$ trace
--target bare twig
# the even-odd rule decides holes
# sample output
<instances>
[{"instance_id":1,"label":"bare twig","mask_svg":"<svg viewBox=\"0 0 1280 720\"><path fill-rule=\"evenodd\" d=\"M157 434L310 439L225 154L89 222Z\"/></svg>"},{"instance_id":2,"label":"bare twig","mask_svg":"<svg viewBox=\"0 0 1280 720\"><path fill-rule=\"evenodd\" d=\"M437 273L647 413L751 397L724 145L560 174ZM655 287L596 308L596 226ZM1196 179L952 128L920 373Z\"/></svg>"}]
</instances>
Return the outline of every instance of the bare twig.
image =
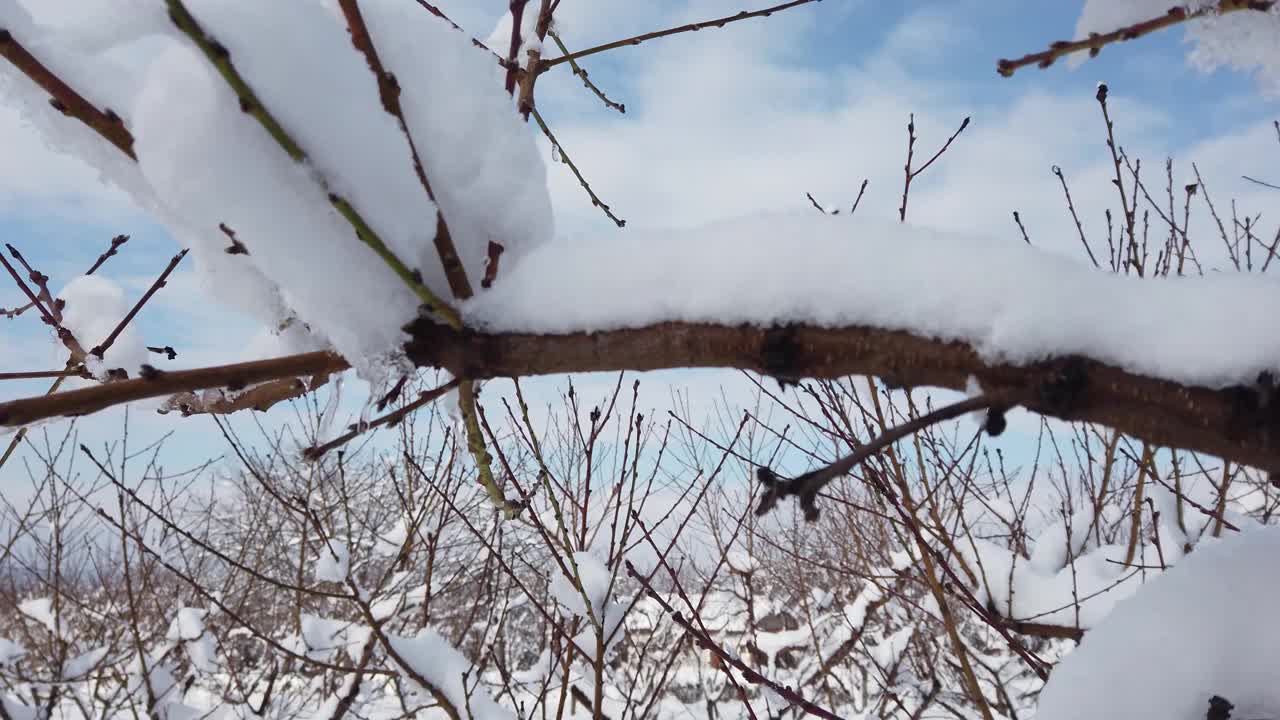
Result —
<instances>
[{"instance_id":1,"label":"bare twig","mask_svg":"<svg viewBox=\"0 0 1280 720\"><path fill-rule=\"evenodd\" d=\"M360 12L358 0L338 0L345 17L353 44L364 56L377 81L379 94L384 110L395 118L408 145L415 173L427 196L436 207L436 229L433 241L455 300L464 300L472 297L473 291L454 243L447 223L428 178L411 132L405 119L400 101L401 88L396 78L382 65L373 40Z\"/></svg>"},{"instance_id":2,"label":"bare twig","mask_svg":"<svg viewBox=\"0 0 1280 720\"><path fill-rule=\"evenodd\" d=\"M122 332L142 308L158 290L166 285L169 276L189 251L184 248L172 258L164 270L132 308L119 322L103 342L91 350L91 353L101 359Z\"/></svg>"},{"instance_id":3,"label":"bare twig","mask_svg":"<svg viewBox=\"0 0 1280 720\"><path fill-rule=\"evenodd\" d=\"M1051 44L1047 50L1028 54L1016 59L1000 59L997 63L997 72L1004 77L1010 77L1019 69L1033 64L1044 70L1062 57L1087 50L1091 57L1096 57L1105 46L1118 42L1133 40L1196 18L1212 14L1225 14L1242 10L1267 11L1275 4L1273 0L1219 0L1218 3L1189 11L1183 5L1175 5L1162 15L1129 25L1107 33L1092 33L1085 39L1070 41L1057 41Z\"/></svg>"},{"instance_id":4,"label":"bare twig","mask_svg":"<svg viewBox=\"0 0 1280 720\"><path fill-rule=\"evenodd\" d=\"M436 388L421 393L417 399L392 412L368 422L355 425L346 433L322 445L310 447L303 452L306 459L314 460L335 449L344 445L365 432L384 425L394 425L419 409L428 405L458 386L460 381L456 378Z\"/></svg>"},{"instance_id":5,"label":"bare twig","mask_svg":"<svg viewBox=\"0 0 1280 720\"><path fill-rule=\"evenodd\" d=\"M92 275L111 257L117 254L119 247L125 243L130 239L129 235L120 234L114 237L110 242L109 248L99 256L92 266L86 271L85 275Z\"/></svg>"},{"instance_id":6,"label":"bare twig","mask_svg":"<svg viewBox=\"0 0 1280 720\"><path fill-rule=\"evenodd\" d=\"M565 45L557 32L549 31L550 36L569 63L574 75L580 78L584 86L588 89L609 108L614 110L625 115L626 111L625 104L619 103L612 100L596 85L590 80L588 72L580 67Z\"/></svg>"},{"instance_id":7,"label":"bare twig","mask_svg":"<svg viewBox=\"0 0 1280 720\"><path fill-rule=\"evenodd\" d=\"M627 221L618 217L612 212L610 206L604 203L596 194L570 157L569 157L535 107L532 111L533 117L543 132L548 138L564 164L568 165L580 184L588 194L594 206L599 208L620 228L625 227Z\"/></svg>"},{"instance_id":8,"label":"bare twig","mask_svg":"<svg viewBox=\"0 0 1280 720\"><path fill-rule=\"evenodd\" d=\"M8 30L0 28L0 54L51 96L50 104L57 110L67 116L75 118L101 136L130 158L136 160L133 147L134 138L116 113L109 109L100 110L59 78L26 50Z\"/></svg>"},{"instance_id":9,"label":"bare twig","mask_svg":"<svg viewBox=\"0 0 1280 720\"><path fill-rule=\"evenodd\" d=\"M693 32L708 28L722 28L728 24L752 18L767 17L774 13L779 12L820 0L792 0L792 1L755 11L742 11L734 15L680 26L623 39L544 61L538 71L544 72L571 59L575 60L622 47L638 45L647 41L686 32Z\"/></svg>"},{"instance_id":10,"label":"bare twig","mask_svg":"<svg viewBox=\"0 0 1280 720\"><path fill-rule=\"evenodd\" d=\"M790 479L782 479L766 467L758 468L757 477L767 488L757 507L756 514L763 515L775 507L780 500L789 496L796 496L807 520L814 521L820 515L815 503L818 494L831 482L898 441L932 425L976 411L997 407L1009 407L1012 403L1012 397L984 395L958 402L918 417L888 430L853 453L823 467Z\"/></svg>"},{"instance_id":11,"label":"bare twig","mask_svg":"<svg viewBox=\"0 0 1280 720\"><path fill-rule=\"evenodd\" d=\"M930 159L917 169L913 170L912 165L914 153L914 146L917 139L915 133L914 114L911 113L907 128L909 137L907 158L904 168L904 186L901 205L899 209L900 221L905 222L909 193L912 181L931 166L950 146L953 142L968 126L970 122L970 117L965 117L959 127Z\"/></svg>"}]
</instances>

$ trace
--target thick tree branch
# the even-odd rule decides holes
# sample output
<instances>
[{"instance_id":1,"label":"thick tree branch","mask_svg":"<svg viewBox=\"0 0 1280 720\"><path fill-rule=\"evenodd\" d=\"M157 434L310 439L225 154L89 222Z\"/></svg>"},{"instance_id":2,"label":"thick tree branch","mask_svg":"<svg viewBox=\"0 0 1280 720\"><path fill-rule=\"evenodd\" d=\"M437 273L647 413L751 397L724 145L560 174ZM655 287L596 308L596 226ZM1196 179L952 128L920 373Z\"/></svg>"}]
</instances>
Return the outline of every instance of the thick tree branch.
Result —
<instances>
[{"instance_id":1,"label":"thick tree branch","mask_svg":"<svg viewBox=\"0 0 1280 720\"><path fill-rule=\"evenodd\" d=\"M1245 384L1217 391L1135 374L1086 358L1073 357L1024 365L986 363L972 347L960 342L944 342L895 331L864 327L820 328L801 326L766 328L668 322L635 329L561 335L480 332L454 329L421 319L408 328L413 338L405 350L418 366L441 368L467 379L624 370L644 371L690 367L739 368L786 378L834 378L852 375L878 376L891 386L963 389L972 375L989 395L1017 395L1028 410L1051 417L1100 423L1157 446L1186 448L1269 470L1280 470L1280 450L1270 442L1280 422L1263 401L1264 394ZM310 353L284 358L205 369L162 373L139 379L0 404L0 424L21 425L60 415L80 415L131 401L204 388L243 385L286 377L338 372L349 365L332 353Z\"/></svg>"}]
</instances>

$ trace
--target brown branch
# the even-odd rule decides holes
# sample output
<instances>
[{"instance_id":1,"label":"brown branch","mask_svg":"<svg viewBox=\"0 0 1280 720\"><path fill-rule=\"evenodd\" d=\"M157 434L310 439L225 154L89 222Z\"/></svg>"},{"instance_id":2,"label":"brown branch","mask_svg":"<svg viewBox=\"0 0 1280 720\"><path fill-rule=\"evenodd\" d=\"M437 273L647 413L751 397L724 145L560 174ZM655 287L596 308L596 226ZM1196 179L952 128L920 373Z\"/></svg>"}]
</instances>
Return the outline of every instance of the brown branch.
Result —
<instances>
[{"instance_id":1,"label":"brown branch","mask_svg":"<svg viewBox=\"0 0 1280 720\"><path fill-rule=\"evenodd\" d=\"M815 503L817 496L828 484L895 443L933 425L973 412L998 407L1007 407L1015 402L1014 398L984 395L955 403L918 417L887 430L849 455L818 469L794 478L783 480L766 467L760 467L758 477L768 488L760 499L756 514L763 515L775 507L778 501L789 496L797 497L808 521L816 521L819 514Z\"/></svg>"},{"instance_id":2,"label":"brown branch","mask_svg":"<svg viewBox=\"0 0 1280 720\"><path fill-rule=\"evenodd\" d=\"M906 332L864 327L833 328L793 326L786 329L789 359L787 373L796 377L837 378L852 375L878 376L894 386L964 389L972 375L989 395L1017 394L1024 408L1049 417L1102 424L1157 446L1189 449L1268 470L1280 469L1280 449L1267 439L1275 434L1253 388L1241 385L1216 391L1132 373L1088 358L1072 357L1021 365L987 363L970 344L927 339ZM419 367L439 367L458 377L474 379L621 370L646 371L676 368L736 368L777 375L778 329L674 322L606 332L547 335L456 330L422 318L409 327L412 339L404 349ZM166 373L53 395L0 403L0 424L20 425L55 416L85 414L126 402L211 387L245 385L281 378L339 372L349 365L333 353L317 352L249 363Z\"/></svg>"},{"instance_id":3,"label":"brown branch","mask_svg":"<svg viewBox=\"0 0 1280 720\"><path fill-rule=\"evenodd\" d=\"M329 374L319 374L306 379L298 377L287 377L258 384L241 391L225 392L214 398L206 398L189 391L172 395L157 411L163 415L177 409L184 417L201 414L224 415L250 409L260 412L265 412L281 402L296 398L313 391L327 383ZM144 379L155 377L162 372L144 365Z\"/></svg>"},{"instance_id":4,"label":"brown branch","mask_svg":"<svg viewBox=\"0 0 1280 720\"><path fill-rule=\"evenodd\" d=\"M143 377L60 393L0 403L0 424L23 425L50 417L84 415L124 403L196 390L219 387L243 388L251 384L305 375L318 375L342 371L350 366L339 356L324 351L266 360L175 372L144 372Z\"/></svg>"},{"instance_id":5,"label":"brown branch","mask_svg":"<svg viewBox=\"0 0 1280 720\"><path fill-rule=\"evenodd\" d=\"M911 113L907 128L909 137L907 159L904 167L905 177L901 205L899 209L900 221L905 222L909 193L912 181L926 170L946 152L954 141L970 124L971 118L966 116L959 127L930 159L917 169L913 170L912 165L915 141L919 138L915 135L914 114Z\"/></svg>"},{"instance_id":6,"label":"brown branch","mask_svg":"<svg viewBox=\"0 0 1280 720\"><path fill-rule=\"evenodd\" d=\"M512 18L512 34L509 47L509 51L506 59L507 67L507 74L505 82L505 89L508 94L514 96L517 85L517 77L520 67L518 54L522 44L522 33L523 16L528 0L510 0L509 11Z\"/></svg>"},{"instance_id":7,"label":"brown branch","mask_svg":"<svg viewBox=\"0 0 1280 720\"><path fill-rule=\"evenodd\" d=\"M405 118L400 100L401 89L395 76L385 69L360 11L358 0L338 0L345 17L353 44L364 56L377 81L380 99L385 111L395 118L408 144L415 173L428 197L436 207L436 228L434 242L453 295L457 299L464 300L472 297L473 291L454 243L448 226L427 176L417 148Z\"/></svg>"},{"instance_id":8,"label":"brown branch","mask_svg":"<svg viewBox=\"0 0 1280 720\"><path fill-rule=\"evenodd\" d=\"M144 294L115 327L104 341L90 352L101 360L105 353L113 344L120 334L142 308L156 292L167 284L167 279L187 253L188 249L183 249L172 258L162 273L152 284Z\"/></svg>"},{"instance_id":9,"label":"brown branch","mask_svg":"<svg viewBox=\"0 0 1280 720\"><path fill-rule=\"evenodd\" d=\"M108 249L100 255L91 267L86 271L85 275L92 275L110 258L118 253L118 248L129 240L131 236L122 234L114 237L110 242Z\"/></svg>"},{"instance_id":10,"label":"brown branch","mask_svg":"<svg viewBox=\"0 0 1280 720\"><path fill-rule=\"evenodd\" d=\"M560 64L622 47L638 45L647 41L682 33L699 31L706 28L722 28L731 23L753 18L771 16L774 12L779 12L820 0L790 0L792 1L755 11L742 11L733 15L697 23L693 23L623 39L544 61L538 69L539 73L544 72Z\"/></svg>"},{"instance_id":11,"label":"brown branch","mask_svg":"<svg viewBox=\"0 0 1280 720\"><path fill-rule=\"evenodd\" d=\"M119 116L109 109L100 110L59 78L26 50L8 30L0 29L0 54L36 84L49 93L51 106L66 116L76 118L116 147L133 160L137 160L133 147L135 140Z\"/></svg>"},{"instance_id":12,"label":"brown branch","mask_svg":"<svg viewBox=\"0 0 1280 720\"><path fill-rule=\"evenodd\" d=\"M563 42L558 33L551 31L549 35L563 54L567 59L574 75L580 78L584 86L595 94L597 98L603 102L605 106L622 114L626 113L625 104L613 101L596 85L589 78L589 73L576 62Z\"/></svg>"},{"instance_id":13,"label":"brown branch","mask_svg":"<svg viewBox=\"0 0 1280 720\"><path fill-rule=\"evenodd\" d=\"M1025 55L1016 59L1001 59L997 61L997 71L1001 76L1010 77L1019 69L1026 66L1035 65L1042 69L1047 68L1062 57L1087 50L1090 57L1096 57L1105 46L1118 42L1133 40L1196 18L1212 14L1225 14L1242 10L1267 11L1275 4L1275 0L1221 0L1216 4L1189 11L1181 5L1173 6L1163 15L1129 25L1107 33L1092 33L1085 39L1070 41L1058 41L1051 43L1047 50Z\"/></svg>"},{"instance_id":14,"label":"brown branch","mask_svg":"<svg viewBox=\"0 0 1280 720\"><path fill-rule=\"evenodd\" d=\"M534 89L539 74L538 69L542 63L542 56L541 47L550 29L553 10L551 0L541 0L538 18L535 27L535 32L538 42L536 47L527 51L528 60L527 65L519 79L519 96L517 100L517 108L523 119L527 121L534 107Z\"/></svg>"},{"instance_id":15,"label":"brown branch","mask_svg":"<svg viewBox=\"0 0 1280 720\"><path fill-rule=\"evenodd\" d=\"M553 151L558 153L562 162L568 166L591 199L593 206L600 208L620 229L626 226L626 220L618 217L612 212L610 206L604 203L596 194L570 157L564 150L538 111L534 108L531 112L533 117L543 132L552 143Z\"/></svg>"},{"instance_id":16,"label":"brown branch","mask_svg":"<svg viewBox=\"0 0 1280 720\"><path fill-rule=\"evenodd\" d=\"M431 390L420 393L418 398L396 410L369 422L353 425L348 432L323 445L313 446L305 450L303 454L305 458L312 460L319 458L328 452L345 444L361 434L382 425L393 425L419 409L433 402L459 385L459 380L455 378L444 384Z\"/></svg>"},{"instance_id":17,"label":"brown branch","mask_svg":"<svg viewBox=\"0 0 1280 720\"><path fill-rule=\"evenodd\" d=\"M1002 627L1012 632L1032 637L1051 639L1063 639L1079 641L1083 638L1085 630L1081 628L1058 625L1002 619L1000 623Z\"/></svg>"},{"instance_id":18,"label":"brown branch","mask_svg":"<svg viewBox=\"0 0 1280 720\"><path fill-rule=\"evenodd\" d=\"M20 380L29 379L60 378L73 376L92 380L93 376L81 366L77 366L76 368L64 370L13 372L0 372L0 380Z\"/></svg>"}]
</instances>

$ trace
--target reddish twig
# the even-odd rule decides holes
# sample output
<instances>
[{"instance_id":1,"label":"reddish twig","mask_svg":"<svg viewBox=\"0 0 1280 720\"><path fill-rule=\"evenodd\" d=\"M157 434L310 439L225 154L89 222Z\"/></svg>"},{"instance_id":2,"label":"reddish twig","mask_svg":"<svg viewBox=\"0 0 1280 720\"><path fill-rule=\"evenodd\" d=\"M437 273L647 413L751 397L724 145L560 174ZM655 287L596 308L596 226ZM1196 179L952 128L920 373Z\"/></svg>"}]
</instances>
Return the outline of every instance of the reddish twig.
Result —
<instances>
[{"instance_id":1,"label":"reddish twig","mask_svg":"<svg viewBox=\"0 0 1280 720\"><path fill-rule=\"evenodd\" d=\"M162 273L152 284L144 294L116 326L105 340L90 352L101 359L125 328L156 292L167 284L167 279L187 253L188 249L184 249L172 258Z\"/></svg>"},{"instance_id":2,"label":"reddish twig","mask_svg":"<svg viewBox=\"0 0 1280 720\"><path fill-rule=\"evenodd\" d=\"M364 55L367 63L377 82L380 99L384 110L394 117L408 144L415 173L427 196L436 207L436 228L434 243L452 292L455 299L464 300L472 297L473 291L451 235L449 228L426 173L418 150L405 118L400 100L401 89L395 76L385 69L361 13L358 0L339 0L355 48Z\"/></svg>"},{"instance_id":3,"label":"reddish twig","mask_svg":"<svg viewBox=\"0 0 1280 720\"><path fill-rule=\"evenodd\" d=\"M1042 69L1049 67L1062 57L1087 50L1090 57L1096 57L1105 46L1118 42L1133 40L1193 19L1211 14L1225 14L1242 10L1269 11L1276 0L1221 0L1215 5L1209 5L1189 12L1183 5L1173 6L1163 15L1129 25L1107 33L1092 33L1085 39L1070 41L1058 41L1051 43L1047 50L1028 54L1016 59L1001 59L997 61L997 71L1001 76L1010 77L1020 68L1035 65Z\"/></svg>"},{"instance_id":4,"label":"reddish twig","mask_svg":"<svg viewBox=\"0 0 1280 720\"><path fill-rule=\"evenodd\" d=\"M122 234L114 237L110 242L109 248L99 256L92 266L86 271L85 275L92 275L110 258L118 253L118 248L129 240L131 236Z\"/></svg>"},{"instance_id":5,"label":"reddish twig","mask_svg":"<svg viewBox=\"0 0 1280 720\"><path fill-rule=\"evenodd\" d=\"M970 117L965 117L959 127L937 152L925 163L917 169L912 170L912 162L914 154L914 146L917 139L915 134L914 117L913 112L909 117L907 129L909 137L907 159L904 167L905 179L901 205L899 210L900 221L905 222L909 192L912 181L930 167L950 146L955 139L966 129L970 122Z\"/></svg>"},{"instance_id":6,"label":"reddish twig","mask_svg":"<svg viewBox=\"0 0 1280 720\"><path fill-rule=\"evenodd\" d=\"M352 425L348 432L324 444L307 448L303 453L304 457L309 460L316 460L331 451L344 445L365 432L384 425L394 425L412 413L436 400L459 386L460 380L455 378L444 384L431 390L420 393L417 399L392 412L368 422Z\"/></svg>"},{"instance_id":7,"label":"reddish twig","mask_svg":"<svg viewBox=\"0 0 1280 720\"><path fill-rule=\"evenodd\" d=\"M605 106L622 114L626 113L625 104L613 101L596 85L590 80L588 72L580 66L572 56L557 32L552 31L548 33L568 62L574 75L580 78L584 86L595 94L597 98L603 102Z\"/></svg>"},{"instance_id":8,"label":"reddish twig","mask_svg":"<svg viewBox=\"0 0 1280 720\"><path fill-rule=\"evenodd\" d=\"M708 28L722 28L732 23L753 18L764 17L796 7L822 0L792 0L781 4L755 11L742 11L733 15L696 23L692 23L615 41L544 61L537 72L545 72L560 64L622 47L638 45L647 41L682 33L699 31Z\"/></svg>"},{"instance_id":9,"label":"reddish twig","mask_svg":"<svg viewBox=\"0 0 1280 720\"><path fill-rule=\"evenodd\" d=\"M614 222L617 227L622 228L626 226L626 220L620 218L613 213L610 207L599 198L575 164L565 151L535 107L531 112L532 116L543 132L551 142L554 150L559 154L561 161L569 167L581 185L588 194L594 206L599 208Z\"/></svg>"},{"instance_id":10,"label":"reddish twig","mask_svg":"<svg viewBox=\"0 0 1280 720\"><path fill-rule=\"evenodd\" d=\"M64 115L77 119L115 146L131 159L137 160L133 147L135 140L119 116L110 109L100 110L58 77L27 51L8 30L0 29L0 54L25 75L51 95L50 105Z\"/></svg>"},{"instance_id":11,"label":"reddish twig","mask_svg":"<svg viewBox=\"0 0 1280 720\"><path fill-rule=\"evenodd\" d=\"M521 33L523 21L523 16L528 0L510 0L509 11L512 18L512 31L507 58L507 74L505 82L506 93L514 97L517 84L517 77L520 67L518 54L522 44L522 37Z\"/></svg>"}]
</instances>

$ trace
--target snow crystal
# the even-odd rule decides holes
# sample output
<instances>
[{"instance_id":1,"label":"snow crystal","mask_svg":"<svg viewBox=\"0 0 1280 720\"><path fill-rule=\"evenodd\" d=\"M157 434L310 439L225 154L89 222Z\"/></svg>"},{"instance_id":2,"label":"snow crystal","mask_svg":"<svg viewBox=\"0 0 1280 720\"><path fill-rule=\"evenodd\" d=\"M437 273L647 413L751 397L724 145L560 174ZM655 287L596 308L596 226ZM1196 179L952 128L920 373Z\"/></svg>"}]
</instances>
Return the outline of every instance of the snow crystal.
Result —
<instances>
[{"instance_id":1,"label":"snow crystal","mask_svg":"<svg viewBox=\"0 0 1280 720\"><path fill-rule=\"evenodd\" d=\"M1280 527L1255 528L1218 541L1204 540L1192 554L1115 608L1108 617L1085 635L1083 642L1056 667L1040 697L1037 719L1160 720L1205 718L1211 696L1223 697L1236 706L1231 717L1248 718L1276 717L1280 710L1280 685L1275 684L1275 673L1280 664L1280 622L1265 599L1280 594L1280 579L1270 570L1280 549Z\"/></svg>"},{"instance_id":2,"label":"snow crystal","mask_svg":"<svg viewBox=\"0 0 1280 720\"><path fill-rule=\"evenodd\" d=\"M1280 298L1280 283L1270 277L1224 272L1200 278L1135 279L1099 272L1072 259L1027 246L862 218L805 212L762 215L718 223L693 230L639 233L595 243L560 241L537 248L489 292L466 305L468 323L493 330L560 333L639 327L662 321L767 324L797 322L829 327L864 325L971 343L987 361L1023 363L1076 353L1153 377L1214 387L1253 381L1262 370L1280 370L1280 341L1270 309ZM1238 308L1229 324L1221 321L1221 307ZM1175 329L1166 321L1171 315L1180 319ZM548 282L548 278L572 278L574 282Z\"/></svg>"},{"instance_id":3,"label":"snow crystal","mask_svg":"<svg viewBox=\"0 0 1280 720\"><path fill-rule=\"evenodd\" d=\"M321 550L315 565L314 576L317 581L341 583L347 579L350 559L346 545L339 541L330 539Z\"/></svg>"},{"instance_id":4,"label":"snow crystal","mask_svg":"<svg viewBox=\"0 0 1280 720\"><path fill-rule=\"evenodd\" d=\"M76 277L57 296L66 303L63 313L63 323L87 352L105 340L130 310L132 303L128 302L121 287L100 274ZM143 341L131 323L125 327L105 353L100 363L90 361L100 379L104 378L107 370L121 368L127 371L130 377L138 377L138 367L148 361L148 352Z\"/></svg>"}]
</instances>

